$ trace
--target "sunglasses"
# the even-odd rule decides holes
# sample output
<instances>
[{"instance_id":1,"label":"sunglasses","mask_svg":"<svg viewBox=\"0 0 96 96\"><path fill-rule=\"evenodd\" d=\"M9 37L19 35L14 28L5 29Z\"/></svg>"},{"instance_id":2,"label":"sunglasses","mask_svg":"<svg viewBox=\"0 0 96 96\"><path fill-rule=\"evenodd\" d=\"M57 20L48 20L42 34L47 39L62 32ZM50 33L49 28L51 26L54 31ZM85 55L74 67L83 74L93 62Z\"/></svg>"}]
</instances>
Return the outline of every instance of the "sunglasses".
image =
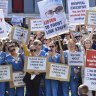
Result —
<instances>
[{"instance_id":1,"label":"sunglasses","mask_svg":"<svg viewBox=\"0 0 96 96\"><path fill-rule=\"evenodd\" d=\"M10 53L11 52L15 51L15 49L10 49Z\"/></svg>"},{"instance_id":2,"label":"sunglasses","mask_svg":"<svg viewBox=\"0 0 96 96\"><path fill-rule=\"evenodd\" d=\"M54 48L56 46L49 46L50 48Z\"/></svg>"},{"instance_id":3,"label":"sunglasses","mask_svg":"<svg viewBox=\"0 0 96 96\"><path fill-rule=\"evenodd\" d=\"M36 52L36 49L30 49L30 52Z\"/></svg>"}]
</instances>

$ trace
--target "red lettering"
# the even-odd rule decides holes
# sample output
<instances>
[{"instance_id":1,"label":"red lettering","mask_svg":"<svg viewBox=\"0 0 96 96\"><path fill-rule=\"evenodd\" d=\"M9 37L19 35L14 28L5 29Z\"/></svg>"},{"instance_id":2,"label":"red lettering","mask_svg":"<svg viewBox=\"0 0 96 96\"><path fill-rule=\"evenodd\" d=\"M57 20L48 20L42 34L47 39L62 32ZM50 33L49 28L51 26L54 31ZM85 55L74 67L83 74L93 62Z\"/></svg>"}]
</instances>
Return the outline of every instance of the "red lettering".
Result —
<instances>
[{"instance_id":1,"label":"red lettering","mask_svg":"<svg viewBox=\"0 0 96 96\"><path fill-rule=\"evenodd\" d=\"M56 21L56 18L54 18L44 21L44 23L45 25Z\"/></svg>"}]
</instances>

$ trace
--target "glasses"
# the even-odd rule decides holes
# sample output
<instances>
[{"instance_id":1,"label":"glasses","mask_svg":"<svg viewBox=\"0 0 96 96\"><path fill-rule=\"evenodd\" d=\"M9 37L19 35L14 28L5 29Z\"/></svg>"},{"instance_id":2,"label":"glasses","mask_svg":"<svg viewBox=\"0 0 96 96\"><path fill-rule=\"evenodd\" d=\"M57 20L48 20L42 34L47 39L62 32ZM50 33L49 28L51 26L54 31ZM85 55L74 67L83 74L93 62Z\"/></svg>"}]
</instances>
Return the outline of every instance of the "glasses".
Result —
<instances>
[{"instance_id":1,"label":"glasses","mask_svg":"<svg viewBox=\"0 0 96 96\"><path fill-rule=\"evenodd\" d=\"M10 53L11 52L15 51L15 49L10 49Z\"/></svg>"},{"instance_id":2,"label":"glasses","mask_svg":"<svg viewBox=\"0 0 96 96\"><path fill-rule=\"evenodd\" d=\"M50 48L54 48L56 46L49 46Z\"/></svg>"},{"instance_id":3,"label":"glasses","mask_svg":"<svg viewBox=\"0 0 96 96\"><path fill-rule=\"evenodd\" d=\"M58 6L58 8L57 6L53 12L53 10L49 10L45 13L46 17L50 18L51 17L55 14L53 13L60 14L63 12L64 12L63 6Z\"/></svg>"},{"instance_id":4,"label":"glasses","mask_svg":"<svg viewBox=\"0 0 96 96\"><path fill-rule=\"evenodd\" d=\"M38 44L40 46L43 44Z\"/></svg>"},{"instance_id":5,"label":"glasses","mask_svg":"<svg viewBox=\"0 0 96 96\"><path fill-rule=\"evenodd\" d=\"M36 52L36 49L30 49L30 52Z\"/></svg>"}]
</instances>

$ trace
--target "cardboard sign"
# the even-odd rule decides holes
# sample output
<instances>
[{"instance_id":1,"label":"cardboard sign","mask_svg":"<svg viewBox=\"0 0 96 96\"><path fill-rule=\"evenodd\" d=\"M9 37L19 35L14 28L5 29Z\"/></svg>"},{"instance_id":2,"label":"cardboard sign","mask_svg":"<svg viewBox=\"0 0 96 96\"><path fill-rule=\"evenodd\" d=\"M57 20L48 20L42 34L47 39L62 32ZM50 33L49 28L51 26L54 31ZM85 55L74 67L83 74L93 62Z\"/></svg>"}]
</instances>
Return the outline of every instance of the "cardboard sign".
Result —
<instances>
[{"instance_id":1,"label":"cardboard sign","mask_svg":"<svg viewBox=\"0 0 96 96\"><path fill-rule=\"evenodd\" d=\"M44 31L44 27L43 23L41 19L30 19L29 22L30 27L30 31Z\"/></svg>"},{"instance_id":2,"label":"cardboard sign","mask_svg":"<svg viewBox=\"0 0 96 96\"><path fill-rule=\"evenodd\" d=\"M6 17L8 13L8 1L6 1L2 0L1 2L0 0L0 9L3 9L4 15Z\"/></svg>"},{"instance_id":3,"label":"cardboard sign","mask_svg":"<svg viewBox=\"0 0 96 96\"><path fill-rule=\"evenodd\" d=\"M25 82L24 84L23 79L25 75L23 72L16 72L14 73L13 74L13 83L15 87L18 87L25 86Z\"/></svg>"},{"instance_id":4,"label":"cardboard sign","mask_svg":"<svg viewBox=\"0 0 96 96\"><path fill-rule=\"evenodd\" d=\"M85 70L85 71L84 84L88 86L89 90L91 90L96 91L96 68L90 68L86 67Z\"/></svg>"},{"instance_id":5,"label":"cardboard sign","mask_svg":"<svg viewBox=\"0 0 96 96\"><path fill-rule=\"evenodd\" d=\"M85 24L88 25L95 25L96 27L96 11L94 10L87 10L86 13L86 17Z\"/></svg>"},{"instance_id":6,"label":"cardboard sign","mask_svg":"<svg viewBox=\"0 0 96 96\"><path fill-rule=\"evenodd\" d=\"M68 64L71 66L84 66L84 57L82 52L75 52L73 53L68 53Z\"/></svg>"},{"instance_id":7,"label":"cardboard sign","mask_svg":"<svg viewBox=\"0 0 96 96\"><path fill-rule=\"evenodd\" d=\"M40 1L39 3L38 1L39 12L40 10L40 15L44 25L45 29L45 36L47 39L50 38L54 37L58 35L62 35L61 34L69 32L68 27L66 23L66 19L65 12L63 6L64 5L60 2L52 1Z\"/></svg>"},{"instance_id":8,"label":"cardboard sign","mask_svg":"<svg viewBox=\"0 0 96 96\"><path fill-rule=\"evenodd\" d=\"M22 38L21 40L21 34L23 33L24 42L27 43L28 43L29 35L30 34L28 30L22 27L14 26L13 31L12 29L12 34L11 39L16 41L21 42Z\"/></svg>"},{"instance_id":9,"label":"cardboard sign","mask_svg":"<svg viewBox=\"0 0 96 96\"><path fill-rule=\"evenodd\" d=\"M52 63L48 63L47 66L46 75L46 79L58 80L61 81L69 81L70 77L70 67L66 65L62 64Z\"/></svg>"},{"instance_id":10,"label":"cardboard sign","mask_svg":"<svg viewBox=\"0 0 96 96\"><path fill-rule=\"evenodd\" d=\"M28 72L38 71L39 72L46 72L46 58L42 57L28 57L26 60L25 67L26 65L25 71Z\"/></svg>"},{"instance_id":11,"label":"cardboard sign","mask_svg":"<svg viewBox=\"0 0 96 96\"><path fill-rule=\"evenodd\" d=\"M5 25L6 23L6 27L7 33L11 32L13 27L9 24L6 22Z\"/></svg>"},{"instance_id":12,"label":"cardboard sign","mask_svg":"<svg viewBox=\"0 0 96 96\"><path fill-rule=\"evenodd\" d=\"M89 0L68 0L68 9L69 17L69 21L71 25L76 25L85 24L85 22L86 10L90 9L89 8Z\"/></svg>"},{"instance_id":13,"label":"cardboard sign","mask_svg":"<svg viewBox=\"0 0 96 96\"><path fill-rule=\"evenodd\" d=\"M86 67L95 68L96 68L96 50L87 50L86 53Z\"/></svg>"},{"instance_id":14,"label":"cardboard sign","mask_svg":"<svg viewBox=\"0 0 96 96\"><path fill-rule=\"evenodd\" d=\"M0 39L7 38L7 33L6 26L4 18L3 10L1 8L0 10Z\"/></svg>"},{"instance_id":15,"label":"cardboard sign","mask_svg":"<svg viewBox=\"0 0 96 96\"><path fill-rule=\"evenodd\" d=\"M0 65L0 82L5 82L12 81L12 66L10 65Z\"/></svg>"}]
</instances>

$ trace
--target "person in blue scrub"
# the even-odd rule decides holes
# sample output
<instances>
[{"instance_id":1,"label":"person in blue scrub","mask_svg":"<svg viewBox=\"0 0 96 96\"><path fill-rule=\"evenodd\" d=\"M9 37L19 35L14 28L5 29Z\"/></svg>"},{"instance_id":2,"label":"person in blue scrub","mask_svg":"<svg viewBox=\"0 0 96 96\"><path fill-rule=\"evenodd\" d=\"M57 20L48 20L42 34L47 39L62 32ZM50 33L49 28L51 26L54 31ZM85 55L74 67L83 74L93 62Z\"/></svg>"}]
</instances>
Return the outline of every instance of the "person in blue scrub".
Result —
<instances>
[{"instance_id":1,"label":"person in blue scrub","mask_svg":"<svg viewBox=\"0 0 96 96\"><path fill-rule=\"evenodd\" d=\"M51 80L45 79L45 90L46 96L58 96L58 87L59 81L55 80ZM56 43L52 42L49 44L50 51L49 49L49 51L47 57L48 62L60 63L61 59L59 58L61 57L59 53L56 52Z\"/></svg>"},{"instance_id":2,"label":"person in blue scrub","mask_svg":"<svg viewBox=\"0 0 96 96\"><path fill-rule=\"evenodd\" d=\"M5 88L6 82L0 82L0 96L5 96L5 92L6 86ZM5 52L0 51L0 65L5 65L5 60L6 56Z\"/></svg>"},{"instance_id":3,"label":"person in blue scrub","mask_svg":"<svg viewBox=\"0 0 96 96\"><path fill-rule=\"evenodd\" d=\"M24 61L24 55L22 54L16 53L16 49L15 46L11 45L8 47L9 54L10 53L6 58L6 62L7 64L11 64L12 66L13 73L14 72L23 71ZM22 87L10 88L10 87L9 85L8 91L8 95L11 96L24 96L24 87Z\"/></svg>"}]
</instances>

